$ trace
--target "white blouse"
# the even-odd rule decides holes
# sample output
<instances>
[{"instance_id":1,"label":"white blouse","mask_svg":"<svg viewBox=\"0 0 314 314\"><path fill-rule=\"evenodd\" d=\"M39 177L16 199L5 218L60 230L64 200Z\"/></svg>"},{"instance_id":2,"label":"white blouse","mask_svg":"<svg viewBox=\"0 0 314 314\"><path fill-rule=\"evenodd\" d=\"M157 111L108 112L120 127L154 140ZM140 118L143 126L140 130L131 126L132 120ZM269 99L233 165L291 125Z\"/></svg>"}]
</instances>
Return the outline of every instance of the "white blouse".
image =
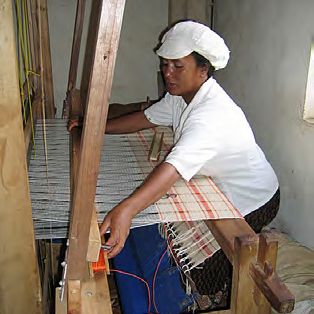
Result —
<instances>
[{"instance_id":1,"label":"white blouse","mask_svg":"<svg viewBox=\"0 0 314 314\"><path fill-rule=\"evenodd\" d=\"M214 79L210 77L201 87L188 106L181 96L173 96L168 93L161 100L145 110L146 117L153 123L157 125L172 126L174 133L174 146L164 161L172 164L184 179L188 181L196 174L206 175L211 177L243 216L265 204L274 194L278 188L278 180L271 166L266 159L264 154L256 143L253 133L242 110L238 107Z\"/></svg>"}]
</instances>

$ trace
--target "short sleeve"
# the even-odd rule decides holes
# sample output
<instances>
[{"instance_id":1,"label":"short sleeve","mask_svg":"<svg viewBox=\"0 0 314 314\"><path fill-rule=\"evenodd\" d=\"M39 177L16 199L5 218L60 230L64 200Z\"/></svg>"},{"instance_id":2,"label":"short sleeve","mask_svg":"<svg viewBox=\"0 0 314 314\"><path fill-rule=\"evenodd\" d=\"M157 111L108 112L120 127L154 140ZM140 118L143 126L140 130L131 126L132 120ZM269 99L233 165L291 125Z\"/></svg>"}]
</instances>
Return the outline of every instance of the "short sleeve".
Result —
<instances>
[{"instance_id":1,"label":"short sleeve","mask_svg":"<svg viewBox=\"0 0 314 314\"><path fill-rule=\"evenodd\" d=\"M167 126L172 126L172 102L171 97L172 96L167 93L159 102L155 103L144 111L144 113L147 119L154 124L158 125Z\"/></svg>"},{"instance_id":2,"label":"short sleeve","mask_svg":"<svg viewBox=\"0 0 314 314\"><path fill-rule=\"evenodd\" d=\"M217 155L219 143L219 139L213 129L203 121L196 121L199 120L189 117L186 121L180 137L166 158L165 162L172 164L184 179L188 181L196 174L200 171L202 167Z\"/></svg>"}]
</instances>

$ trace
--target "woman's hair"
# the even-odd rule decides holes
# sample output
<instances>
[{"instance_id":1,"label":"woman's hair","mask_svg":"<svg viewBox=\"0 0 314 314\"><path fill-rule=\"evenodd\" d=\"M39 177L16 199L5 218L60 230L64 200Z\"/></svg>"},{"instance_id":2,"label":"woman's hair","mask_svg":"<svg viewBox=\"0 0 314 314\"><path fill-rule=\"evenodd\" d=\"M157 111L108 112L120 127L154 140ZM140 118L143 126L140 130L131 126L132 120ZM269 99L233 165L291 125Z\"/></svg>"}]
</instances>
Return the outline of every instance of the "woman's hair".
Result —
<instances>
[{"instance_id":1,"label":"woman's hair","mask_svg":"<svg viewBox=\"0 0 314 314\"><path fill-rule=\"evenodd\" d=\"M198 53L194 51L191 54L194 58L196 62L197 66L202 67L208 67L208 73L207 71L208 77L209 79L213 74L215 70L215 69L211 64L209 60L208 60L204 57Z\"/></svg>"}]
</instances>

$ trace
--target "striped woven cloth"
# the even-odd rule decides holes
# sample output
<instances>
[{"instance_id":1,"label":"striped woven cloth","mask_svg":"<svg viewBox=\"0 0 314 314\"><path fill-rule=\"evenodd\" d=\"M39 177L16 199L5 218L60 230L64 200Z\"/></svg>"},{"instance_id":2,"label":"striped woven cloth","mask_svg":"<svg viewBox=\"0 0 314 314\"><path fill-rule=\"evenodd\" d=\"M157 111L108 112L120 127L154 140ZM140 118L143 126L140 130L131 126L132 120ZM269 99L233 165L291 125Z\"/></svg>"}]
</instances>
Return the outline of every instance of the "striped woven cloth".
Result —
<instances>
[{"instance_id":1,"label":"striped woven cloth","mask_svg":"<svg viewBox=\"0 0 314 314\"><path fill-rule=\"evenodd\" d=\"M36 134L35 138L36 150L32 153L29 164L29 178L36 238L66 238L69 224L69 201L70 197L69 182L69 135L66 129L66 121L55 119L46 121L46 130L48 158L48 165L46 165L43 138L43 124L40 120L36 127ZM172 222L171 227L168 225L171 236L171 241L174 241L174 231L177 239L182 239L193 229L193 233L189 238L193 244L193 252L197 251L195 245L199 248L204 256L209 256L216 250L217 246L208 230L206 225L198 221L207 219L240 218L241 214L229 201L210 178L203 176L196 176L188 182L182 179L177 181L167 194L154 204L143 211L133 219L132 227L163 222L167 223ZM148 160L149 149L155 132L164 132L164 139L160 158L161 162L173 144L172 134L170 128L159 128L141 131L133 134L119 135L105 135L95 199L96 206L99 210L98 217L100 223L107 212L136 189L157 164ZM185 247L192 245L185 239ZM175 222L189 221L183 224ZM178 240L174 245L179 245ZM198 257L197 260L204 259Z\"/></svg>"},{"instance_id":2,"label":"striped woven cloth","mask_svg":"<svg viewBox=\"0 0 314 314\"><path fill-rule=\"evenodd\" d=\"M231 218L241 217L241 215L220 190L210 177L203 176L196 176L187 182L183 179L178 180L165 196L155 203L161 222L182 221L189 221L210 219ZM170 128L158 127L159 128L140 131L134 134L123 135L127 138L128 143L136 158L140 172L146 177L153 169L158 163L154 162L148 160L149 149L155 132L164 132L163 142L160 159L162 161L171 148L173 142ZM118 143L121 136L111 135ZM106 151L106 143L105 145L105 153Z\"/></svg>"}]
</instances>

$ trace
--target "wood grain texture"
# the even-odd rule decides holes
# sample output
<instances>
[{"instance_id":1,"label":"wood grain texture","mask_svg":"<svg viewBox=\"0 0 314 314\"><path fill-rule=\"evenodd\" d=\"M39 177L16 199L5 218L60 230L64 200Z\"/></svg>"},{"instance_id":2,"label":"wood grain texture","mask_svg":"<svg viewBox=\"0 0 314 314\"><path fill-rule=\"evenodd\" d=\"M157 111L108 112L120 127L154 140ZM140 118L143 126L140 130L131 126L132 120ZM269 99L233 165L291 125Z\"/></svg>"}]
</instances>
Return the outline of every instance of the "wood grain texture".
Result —
<instances>
[{"instance_id":1,"label":"wood grain texture","mask_svg":"<svg viewBox=\"0 0 314 314\"><path fill-rule=\"evenodd\" d=\"M249 236L256 236L253 230L244 219L219 219L217 220L209 220L205 221L205 222L211 231L220 246L221 247L231 263L233 263L233 257L235 253L234 242L236 237Z\"/></svg>"},{"instance_id":2,"label":"wood grain texture","mask_svg":"<svg viewBox=\"0 0 314 314\"><path fill-rule=\"evenodd\" d=\"M103 1L98 19L99 23L94 59L87 96L87 105L85 113L78 168L73 197L68 262L68 280L84 278L90 225L95 196L97 179L99 168L100 156L107 116L108 108L108 104L112 83L116 55L121 27L125 1L123 0L116 0L114 1Z\"/></svg>"},{"instance_id":3,"label":"wood grain texture","mask_svg":"<svg viewBox=\"0 0 314 314\"><path fill-rule=\"evenodd\" d=\"M79 56L81 41L83 27L85 7L85 0L77 0L77 7L75 21L74 33L71 54L70 68L69 70L68 85L67 90L69 91L76 87L76 83L78 66Z\"/></svg>"},{"instance_id":4,"label":"wood grain texture","mask_svg":"<svg viewBox=\"0 0 314 314\"><path fill-rule=\"evenodd\" d=\"M84 314L81 309L81 281L79 280L69 280L67 286L67 313L70 314Z\"/></svg>"},{"instance_id":5,"label":"wood grain texture","mask_svg":"<svg viewBox=\"0 0 314 314\"><path fill-rule=\"evenodd\" d=\"M0 6L0 104L0 240L0 267L1 271L0 298L0 314L25 313L26 308L28 313L41 313L41 292L34 243L34 233L27 175L26 154L23 130L18 74L15 33L13 23L12 0L2 0Z\"/></svg>"},{"instance_id":6,"label":"wood grain texture","mask_svg":"<svg viewBox=\"0 0 314 314\"><path fill-rule=\"evenodd\" d=\"M64 101L62 113L63 118L68 118L70 111L70 94L73 89L75 89L76 85L79 58L81 42L82 33L84 22L85 0L77 0L77 5L75 21L73 40L72 45L70 65L69 71L68 82L66 97Z\"/></svg>"},{"instance_id":7,"label":"wood grain texture","mask_svg":"<svg viewBox=\"0 0 314 314\"><path fill-rule=\"evenodd\" d=\"M97 262L98 260L101 247L101 240L98 223L97 219L97 215L96 208L92 211L92 218L90 227L89 238L87 255L86 260L89 262Z\"/></svg>"},{"instance_id":8,"label":"wood grain texture","mask_svg":"<svg viewBox=\"0 0 314 314\"><path fill-rule=\"evenodd\" d=\"M254 301L253 294L255 284L249 274L250 270L250 265L256 262L257 253L258 245L258 238L255 234L250 236L236 237L234 245L233 270L232 284L231 299L231 312L234 314L245 314L243 313L257 314L258 310L257 306Z\"/></svg>"},{"instance_id":9,"label":"wood grain texture","mask_svg":"<svg viewBox=\"0 0 314 314\"><path fill-rule=\"evenodd\" d=\"M94 277L84 281L82 284L81 294L82 306L82 314L111 314L112 312L108 282L106 273L100 274L100 273L94 275Z\"/></svg>"},{"instance_id":10,"label":"wood grain texture","mask_svg":"<svg viewBox=\"0 0 314 314\"><path fill-rule=\"evenodd\" d=\"M278 246L278 241L273 237L272 237L270 233L261 233L259 236L259 241L258 256L257 261L260 265L264 265L267 260L275 269L276 267L277 256ZM259 313L264 314L271 314L271 306L267 300L258 287L255 287L254 296L255 303L258 305Z\"/></svg>"},{"instance_id":11,"label":"wood grain texture","mask_svg":"<svg viewBox=\"0 0 314 314\"><path fill-rule=\"evenodd\" d=\"M45 101L46 118L54 118L56 110L54 102L54 92L52 70L50 43L49 30L48 15L47 0L39 0L40 6L40 11L41 33L41 44L43 63L42 62L43 69L43 73Z\"/></svg>"},{"instance_id":12,"label":"wood grain texture","mask_svg":"<svg viewBox=\"0 0 314 314\"><path fill-rule=\"evenodd\" d=\"M61 300L61 288L59 287L58 286L55 290L55 314L67 314L67 301L66 294L64 297L62 301Z\"/></svg>"},{"instance_id":13,"label":"wood grain texture","mask_svg":"<svg viewBox=\"0 0 314 314\"><path fill-rule=\"evenodd\" d=\"M275 272L278 247L278 242L273 234L264 232L260 234L257 263L251 265L250 273L256 285L254 293L254 298L255 302L258 306L258 314L267 314L271 313L271 306L279 313L289 313L293 310L295 301L294 297Z\"/></svg>"}]
</instances>

